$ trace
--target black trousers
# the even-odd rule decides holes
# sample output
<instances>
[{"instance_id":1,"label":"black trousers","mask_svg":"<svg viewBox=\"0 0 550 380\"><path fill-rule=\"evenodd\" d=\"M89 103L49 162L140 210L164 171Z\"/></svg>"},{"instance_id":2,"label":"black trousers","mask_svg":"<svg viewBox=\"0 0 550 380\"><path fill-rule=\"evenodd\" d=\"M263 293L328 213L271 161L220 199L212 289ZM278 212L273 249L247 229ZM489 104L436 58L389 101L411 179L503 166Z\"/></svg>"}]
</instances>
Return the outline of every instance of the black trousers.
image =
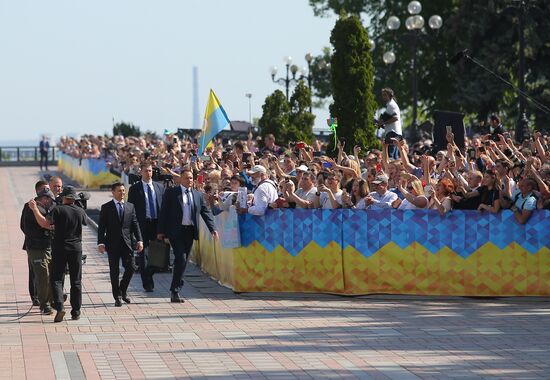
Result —
<instances>
[{"instance_id":1,"label":"black trousers","mask_svg":"<svg viewBox=\"0 0 550 380\"><path fill-rule=\"evenodd\" d=\"M59 311L64 309L63 288L66 265L69 269L70 283L70 302L72 309L71 314L79 316L82 302L82 289L81 285L82 269L82 251L74 251L60 250L55 247L52 251L52 270L51 279L53 291L53 298L55 309Z\"/></svg>"},{"instance_id":2,"label":"black trousers","mask_svg":"<svg viewBox=\"0 0 550 380\"><path fill-rule=\"evenodd\" d=\"M133 256L133 252L126 247L122 247L117 250L111 249L108 253L109 266L110 270L110 278L113 296L115 300L119 299L122 295L127 293L128 286L135 271L135 266ZM120 270L119 268L121 260L124 271L122 279L119 279L120 275Z\"/></svg>"},{"instance_id":3,"label":"black trousers","mask_svg":"<svg viewBox=\"0 0 550 380\"><path fill-rule=\"evenodd\" d=\"M34 282L34 272L32 267L30 263L28 263L29 276L28 279L28 288L30 297L33 302L38 301L37 292Z\"/></svg>"},{"instance_id":4,"label":"black trousers","mask_svg":"<svg viewBox=\"0 0 550 380\"><path fill-rule=\"evenodd\" d=\"M45 169L48 170L48 151L44 152L41 151L40 154L40 168L42 171L43 165L45 165Z\"/></svg>"},{"instance_id":5,"label":"black trousers","mask_svg":"<svg viewBox=\"0 0 550 380\"><path fill-rule=\"evenodd\" d=\"M194 226L181 226L181 233L173 239L170 239L170 243L172 247L174 256L173 271L173 276L170 290L173 292L179 292L183 286L183 277L184 273L194 240Z\"/></svg>"},{"instance_id":6,"label":"black trousers","mask_svg":"<svg viewBox=\"0 0 550 380\"><path fill-rule=\"evenodd\" d=\"M158 220L154 219L152 220L150 219L145 221L144 225L140 225L143 240L144 244L144 250L137 255L136 260L136 264L140 271L142 282L143 288L154 288L153 274L155 273L155 269L151 267L147 267L147 257L149 242L152 240L156 239L157 228Z\"/></svg>"}]
</instances>

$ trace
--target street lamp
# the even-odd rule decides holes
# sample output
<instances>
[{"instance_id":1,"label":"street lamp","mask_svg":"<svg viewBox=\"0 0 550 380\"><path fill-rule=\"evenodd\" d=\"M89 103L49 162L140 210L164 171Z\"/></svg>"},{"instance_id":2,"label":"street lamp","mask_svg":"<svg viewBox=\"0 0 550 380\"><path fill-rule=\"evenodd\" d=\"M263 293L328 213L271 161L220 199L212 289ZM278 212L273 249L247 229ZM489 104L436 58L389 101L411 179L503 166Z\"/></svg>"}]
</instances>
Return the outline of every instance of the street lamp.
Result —
<instances>
[{"instance_id":1,"label":"street lamp","mask_svg":"<svg viewBox=\"0 0 550 380\"><path fill-rule=\"evenodd\" d=\"M249 108L249 123L252 124L251 109L251 101L252 95L251 93L247 93L244 95L248 98Z\"/></svg>"},{"instance_id":2,"label":"street lamp","mask_svg":"<svg viewBox=\"0 0 550 380\"><path fill-rule=\"evenodd\" d=\"M296 64L292 64L293 60L291 56L287 56L283 59L286 69L286 75L287 76L275 79L278 69L275 65L270 68L270 72L273 82L285 86L286 94L286 98L289 102L289 89L291 85L295 85L301 80L307 80L308 87L311 94L312 88L311 66L314 56L310 53L305 54L305 59L307 63L307 67L299 68ZM310 112L312 112L312 108L310 104Z\"/></svg>"},{"instance_id":3,"label":"street lamp","mask_svg":"<svg viewBox=\"0 0 550 380\"><path fill-rule=\"evenodd\" d=\"M405 22L405 27L413 37L413 41L412 45L413 49L413 56L411 64L413 75L412 85L413 99L413 118L411 136L414 139L418 138L418 133L417 128L418 124L417 117L418 90L417 73L417 42L420 32L424 27L425 22L423 17L419 14L422 10L422 4L418 1L415 0L408 3L407 10L410 15ZM428 24L430 28L436 31L442 27L443 21L439 15L432 15L429 19ZM386 23L387 28L391 31L399 29L401 22L399 18L395 16L390 16ZM395 60L395 54L392 52L388 52L384 54L383 60L387 64L392 64Z\"/></svg>"}]
</instances>

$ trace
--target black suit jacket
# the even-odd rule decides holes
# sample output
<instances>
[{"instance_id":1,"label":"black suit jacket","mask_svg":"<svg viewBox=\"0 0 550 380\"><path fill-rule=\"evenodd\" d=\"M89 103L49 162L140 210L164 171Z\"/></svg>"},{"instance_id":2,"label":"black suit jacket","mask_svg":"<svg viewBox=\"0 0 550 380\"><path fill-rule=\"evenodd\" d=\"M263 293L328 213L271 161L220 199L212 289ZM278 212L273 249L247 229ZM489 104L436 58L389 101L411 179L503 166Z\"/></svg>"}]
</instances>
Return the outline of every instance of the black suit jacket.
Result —
<instances>
[{"instance_id":1,"label":"black suit jacket","mask_svg":"<svg viewBox=\"0 0 550 380\"><path fill-rule=\"evenodd\" d=\"M169 188L165 191L157 229L159 234L163 234L170 239L175 239L180 238L181 230L180 228L183 216L183 198L182 189L180 185ZM194 240L198 240L198 227L197 229L200 214L211 233L215 230L215 226L212 214L204 201L203 194L193 189L192 194L194 206L193 208L194 212L192 216L195 228L193 236Z\"/></svg>"},{"instance_id":2,"label":"black suit jacket","mask_svg":"<svg viewBox=\"0 0 550 380\"><path fill-rule=\"evenodd\" d=\"M124 212L122 222L119 218L118 211L114 201L110 201L102 205L99 217L98 232L98 244L104 244L107 252L116 251L125 247L129 250L133 250L132 241L132 233L137 241L142 241L142 237L135 211L134 205L129 202L124 202Z\"/></svg>"},{"instance_id":3,"label":"black suit jacket","mask_svg":"<svg viewBox=\"0 0 550 380\"><path fill-rule=\"evenodd\" d=\"M142 181L138 181L129 188L128 195L128 201L134 205L137 218L139 225L143 229L145 225L146 213L146 199ZM156 182L152 182L153 187L155 194L156 207L157 213L157 219L158 219L162 206L162 202L164 191L164 187Z\"/></svg>"}]
</instances>

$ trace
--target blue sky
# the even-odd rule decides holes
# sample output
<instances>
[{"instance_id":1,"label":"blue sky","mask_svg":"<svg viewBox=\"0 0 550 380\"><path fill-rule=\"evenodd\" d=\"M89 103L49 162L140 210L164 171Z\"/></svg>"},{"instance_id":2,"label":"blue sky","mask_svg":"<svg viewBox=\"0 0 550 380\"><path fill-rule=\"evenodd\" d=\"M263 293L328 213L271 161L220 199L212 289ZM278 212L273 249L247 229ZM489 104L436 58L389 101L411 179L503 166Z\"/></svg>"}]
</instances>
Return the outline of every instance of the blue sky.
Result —
<instances>
[{"instance_id":1,"label":"blue sky","mask_svg":"<svg viewBox=\"0 0 550 380\"><path fill-rule=\"evenodd\" d=\"M307 0L210 0L108 0L81 1L69 0L0 0L0 140L37 139L42 132L54 135L91 133L100 134L112 131L112 119L133 122L144 130L162 131L192 125L192 66L199 66L199 112L202 119L209 89L212 87L232 120L248 120L248 99L244 94L252 92L252 115L259 118L265 97L280 86L271 82L269 67L275 65L281 69L283 56L291 55L300 66L305 66L304 56L308 51L318 55L324 46L329 46L329 37L336 18L315 18ZM316 126L322 127L327 111L318 111Z\"/></svg>"}]
</instances>

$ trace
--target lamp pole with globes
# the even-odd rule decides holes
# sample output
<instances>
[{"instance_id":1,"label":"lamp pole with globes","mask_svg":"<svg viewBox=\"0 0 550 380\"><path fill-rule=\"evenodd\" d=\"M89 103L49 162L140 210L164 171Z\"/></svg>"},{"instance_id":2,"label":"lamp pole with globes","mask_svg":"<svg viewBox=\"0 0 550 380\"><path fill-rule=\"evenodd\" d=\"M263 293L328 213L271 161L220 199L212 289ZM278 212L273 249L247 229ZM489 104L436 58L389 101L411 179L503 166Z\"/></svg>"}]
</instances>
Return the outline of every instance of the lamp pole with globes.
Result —
<instances>
[{"instance_id":1,"label":"lamp pole with globes","mask_svg":"<svg viewBox=\"0 0 550 380\"><path fill-rule=\"evenodd\" d=\"M251 101L252 95L251 93L247 93L244 95L248 98L249 108L249 123L252 124L251 109Z\"/></svg>"},{"instance_id":2,"label":"lamp pole with globes","mask_svg":"<svg viewBox=\"0 0 550 380\"><path fill-rule=\"evenodd\" d=\"M413 56L411 64L413 75L412 83L413 101L413 118L411 136L414 139L418 139L418 122L417 117L418 95L417 62L417 51L418 37L421 31L424 27L424 19L420 14L422 7L421 2L414 0L409 3L407 9L410 15L406 20L405 25L407 30L411 32L413 40L412 42L413 52ZM429 27L436 31L441 28L443 21L439 15L432 15L428 22ZM399 29L401 23L398 17L394 16L390 16L388 19L386 24L388 29L392 31ZM392 64L395 60L395 54L392 52L388 52L384 54L383 60L387 64Z\"/></svg>"},{"instance_id":3,"label":"lamp pole with globes","mask_svg":"<svg viewBox=\"0 0 550 380\"><path fill-rule=\"evenodd\" d=\"M307 67L299 68L296 64L292 64L293 60L291 56L287 56L283 59L286 69L286 75L287 76L275 79L278 69L276 66L271 66L270 71L271 77L273 82L285 86L286 98L289 102L289 90L291 85L295 85L301 80L307 80L308 87L311 94L312 88L311 65L313 58L312 54L308 53L305 57L307 63ZM310 104L310 112L312 112L312 108Z\"/></svg>"}]
</instances>

